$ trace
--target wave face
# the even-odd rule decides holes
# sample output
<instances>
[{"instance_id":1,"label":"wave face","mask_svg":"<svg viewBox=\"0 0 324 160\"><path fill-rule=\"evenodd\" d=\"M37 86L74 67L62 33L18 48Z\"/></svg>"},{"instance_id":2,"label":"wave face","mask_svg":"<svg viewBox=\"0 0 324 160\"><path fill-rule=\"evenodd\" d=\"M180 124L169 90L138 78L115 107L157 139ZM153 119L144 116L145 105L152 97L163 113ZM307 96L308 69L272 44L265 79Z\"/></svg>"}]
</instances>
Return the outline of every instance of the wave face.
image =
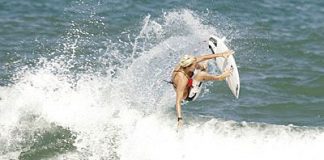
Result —
<instances>
[{"instance_id":1,"label":"wave face","mask_svg":"<svg viewBox=\"0 0 324 160\"><path fill-rule=\"evenodd\" d=\"M201 11L191 8L199 2L192 2L185 8L178 7L178 3L171 1L147 4L143 1L136 3L80 1L66 2L57 2L57 7L50 7L52 3L38 2L19 2L14 1L4 4L20 8L29 7L34 10L25 11L26 18L15 12L18 19L5 19L0 22L8 24L6 29L21 20L25 26L12 27L18 35L7 34L11 38L1 52L6 53L1 56L0 118L0 159L119 159L123 160L164 159L184 160L199 159L280 159L316 160L323 159L321 152L324 144L323 111L320 107L323 102L320 89L322 76L318 75L306 81L308 74L322 73L323 69L316 65L320 61L314 61L314 68L306 74L295 75L304 72L308 64L302 61L311 57L322 56L316 52L316 46L305 46L298 51L289 41L272 38L257 32L261 27L241 27L253 22L254 18L241 23L240 19L231 20L223 13L210 9ZM169 79L172 69L182 55L189 53L195 55L210 53L206 40L212 34L222 37L226 36L229 47L235 50L241 74L242 92L239 100L235 100L223 82L206 83L201 97L196 101L183 106L185 126L177 132L174 104L175 96L172 86L162 81ZM285 54L291 52L284 45L291 45L291 49L301 55L301 59L289 59ZM32 35L13 48L16 36ZM264 16L262 25L266 25L280 16L275 14L273 19ZM22 28L27 27L45 36L36 37ZM116 10L126 10L133 14L133 18L120 13L115 13ZM270 4L255 3L267 13ZM305 56L303 52L308 47L313 47L315 51ZM157 8L163 6L168 9L151 12L149 8ZM211 73L218 73L211 61L209 65ZM278 47L272 47L273 43L282 48L283 54L277 55ZM26 23L35 17L39 19L33 24ZM279 24L273 21L273 26L262 26L269 29ZM297 71L288 69L298 64ZM47 30L40 29L42 25L49 26ZM46 13L40 9L52 8ZM299 84L302 89L296 89L295 83ZM38 18L37 12L46 14ZM4 15L12 13L4 9ZM278 63L279 58L286 63ZM234 17L238 11L233 11ZM152 13L143 15L139 13Z\"/></svg>"}]
</instances>

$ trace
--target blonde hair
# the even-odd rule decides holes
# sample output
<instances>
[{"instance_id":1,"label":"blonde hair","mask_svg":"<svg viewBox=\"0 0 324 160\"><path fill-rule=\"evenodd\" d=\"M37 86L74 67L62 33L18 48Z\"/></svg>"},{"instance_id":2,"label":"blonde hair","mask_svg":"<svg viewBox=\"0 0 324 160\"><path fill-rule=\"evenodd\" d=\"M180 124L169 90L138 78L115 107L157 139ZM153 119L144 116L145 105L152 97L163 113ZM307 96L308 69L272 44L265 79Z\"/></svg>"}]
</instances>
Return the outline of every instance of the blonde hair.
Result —
<instances>
[{"instance_id":1,"label":"blonde hair","mask_svg":"<svg viewBox=\"0 0 324 160\"><path fill-rule=\"evenodd\" d=\"M195 59L195 57L190 55L184 55L180 60L179 64L181 67L185 67L184 68L189 66L194 63Z\"/></svg>"}]
</instances>

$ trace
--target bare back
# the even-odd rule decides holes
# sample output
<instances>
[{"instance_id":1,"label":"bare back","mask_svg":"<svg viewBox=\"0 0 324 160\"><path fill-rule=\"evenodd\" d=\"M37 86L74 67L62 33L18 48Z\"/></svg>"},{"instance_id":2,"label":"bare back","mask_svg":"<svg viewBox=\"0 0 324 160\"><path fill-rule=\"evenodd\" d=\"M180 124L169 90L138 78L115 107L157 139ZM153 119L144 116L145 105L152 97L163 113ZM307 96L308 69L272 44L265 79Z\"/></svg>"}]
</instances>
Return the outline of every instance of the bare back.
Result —
<instances>
[{"instance_id":1,"label":"bare back","mask_svg":"<svg viewBox=\"0 0 324 160\"><path fill-rule=\"evenodd\" d=\"M187 76L187 74L186 76L183 70L182 72L180 66L176 66L172 74L172 80L174 88L176 92L180 92L178 91L181 90L180 93L182 92L183 93L182 95L182 99L186 99L188 97L190 89L191 88L187 85L189 80Z\"/></svg>"}]
</instances>

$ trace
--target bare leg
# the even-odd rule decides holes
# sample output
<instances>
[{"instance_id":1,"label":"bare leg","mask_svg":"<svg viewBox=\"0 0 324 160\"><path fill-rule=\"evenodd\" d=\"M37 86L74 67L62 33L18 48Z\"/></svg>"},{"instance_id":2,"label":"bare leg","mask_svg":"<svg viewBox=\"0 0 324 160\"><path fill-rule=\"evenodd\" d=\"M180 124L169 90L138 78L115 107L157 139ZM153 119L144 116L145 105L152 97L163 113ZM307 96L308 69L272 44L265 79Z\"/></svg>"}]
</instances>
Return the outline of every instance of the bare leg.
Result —
<instances>
[{"instance_id":1,"label":"bare leg","mask_svg":"<svg viewBox=\"0 0 324 160\"><path fill-rule=\"evenodd\" d=\"M223 80L227 77L223 75L224 74L218 75L214 75L208 74L208 73L204 71L201 71L193 78L197 81L210 81Z\"/></svg>"},{"instance_id":2,"label":"bare leg","mask_svg":"<svg viewBox=\"0 0 324 160\"><path fill-rule=\"evenodd\" d=\"M226 71L219 75L212 75L208 73L207 74L208 66L208 62L206 61L199 63L198 71L194 77L193 79L196 81L200 82L203 81L219 81L223 80L228 76L230 75L231 71Z\"/></svg>"}]
</instances>

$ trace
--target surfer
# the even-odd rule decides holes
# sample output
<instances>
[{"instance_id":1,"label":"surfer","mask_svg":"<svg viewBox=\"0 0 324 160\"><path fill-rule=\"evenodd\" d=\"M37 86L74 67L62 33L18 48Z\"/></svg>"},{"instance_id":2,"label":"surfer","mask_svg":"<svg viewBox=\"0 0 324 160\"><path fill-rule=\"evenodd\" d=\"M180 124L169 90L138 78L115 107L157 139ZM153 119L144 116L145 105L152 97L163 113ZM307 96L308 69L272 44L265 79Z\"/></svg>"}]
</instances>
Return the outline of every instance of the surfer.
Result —
<instances>
[{"instance_id":1,"label":"surfer","mask_svg":"<svg viewBox=\"0 0 324 160\"><path fill-rule=\"evenodd\" d=\"M223 80L231 74L232 70L225 70L222 74L218 75L212 75L207 72L207 60L219 57L229 58L227 57L235 53L231 50L225 52L217 54L211 54L199 56L195 56L187 55L183 56L178 64L173 71L171 81L176 92L176 112L178 119L178 127L181 127L183 125L183 121L181 109L181 102L184 100L189 101L193 100L198 92L197 87L198 89L203 81L214 81L218 80L219 81Z\"/></svg>"}]
</instances>

